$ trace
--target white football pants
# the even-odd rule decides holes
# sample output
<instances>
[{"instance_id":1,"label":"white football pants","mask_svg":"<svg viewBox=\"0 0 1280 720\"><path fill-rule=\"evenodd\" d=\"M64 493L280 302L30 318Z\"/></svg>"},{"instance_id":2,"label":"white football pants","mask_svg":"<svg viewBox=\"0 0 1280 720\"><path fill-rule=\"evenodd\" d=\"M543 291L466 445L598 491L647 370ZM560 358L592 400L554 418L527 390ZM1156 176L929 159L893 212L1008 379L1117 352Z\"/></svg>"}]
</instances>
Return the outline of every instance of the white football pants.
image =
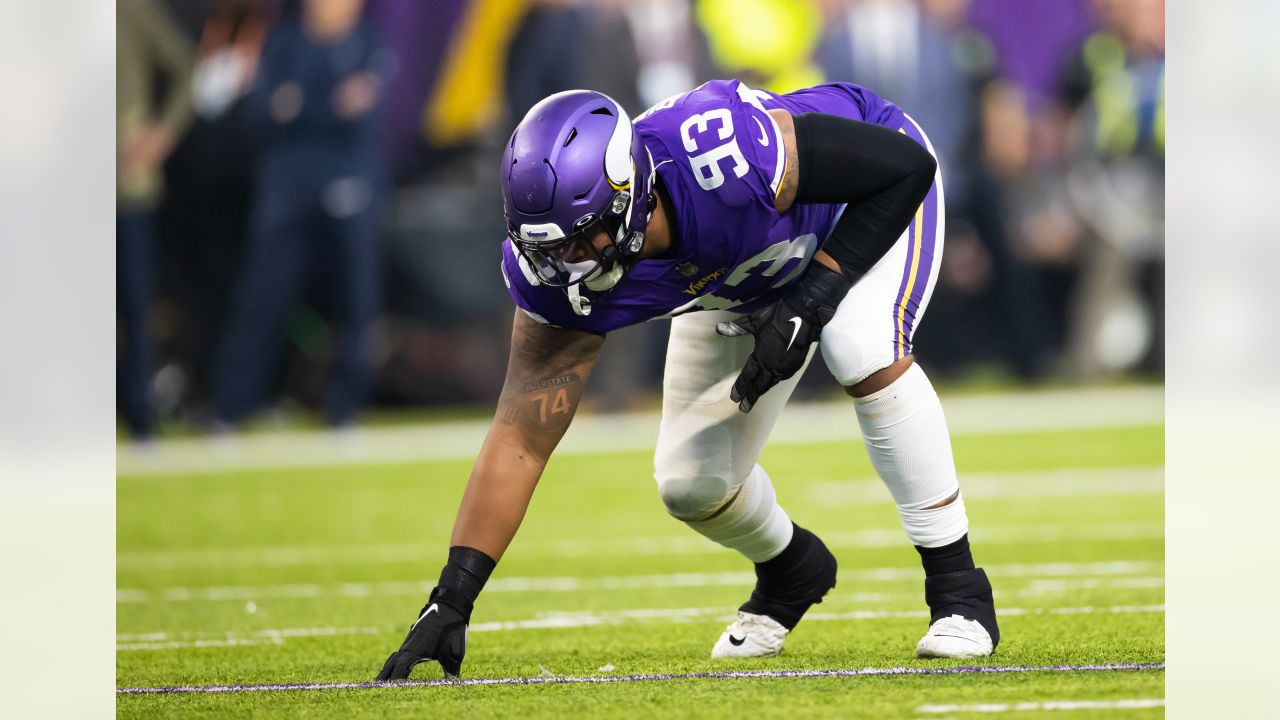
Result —
<instances>
[{"instance_id":1,"label":"white football pants","mask_svg":"<svg viewBox=\"0 0 1280 720\"><path fill-rule=\"evenodd\" d=\"M779 554L791 539L791 522L778 504L768 475L756 463L763 446L804 370L766 392L749 413L741 413L729 398L730 389L755 342L750 336L729 338L716 334L715 324L736 317L731 311L700 311L672 318L664 378L663 412L655 457L655 477L668 512L709 538L760 563ZM829 370L843 386L852 386L910 353L912 335L922 319L935 285L943 251L944 199L940 173L915 218L896 244L848 293L818 342ZM940 508L932 508L959 489L941 403L918 366L884 390L854 403L872 463L894 498L911 542L932 547L955 541L968 529L962 500ZM902 130L933 150L913 121Z\"/></svg>"}]
</instances>

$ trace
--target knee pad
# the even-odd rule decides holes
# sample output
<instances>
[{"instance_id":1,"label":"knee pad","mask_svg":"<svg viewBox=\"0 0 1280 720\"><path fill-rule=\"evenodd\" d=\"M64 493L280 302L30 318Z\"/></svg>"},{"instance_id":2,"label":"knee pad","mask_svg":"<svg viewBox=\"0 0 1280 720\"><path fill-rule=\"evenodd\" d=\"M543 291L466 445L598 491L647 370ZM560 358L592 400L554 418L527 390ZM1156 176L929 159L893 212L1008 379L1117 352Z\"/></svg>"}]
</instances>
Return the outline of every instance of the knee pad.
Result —
<instances>
[{"instance_id":1,"label":"knee pad","mask_svg":"<svg viewBox=\"0 0 1280 720\"><path fill-rule=\"evenodd\" d=\"M727 478L711 475L702 476L658 478L659 494L669 514L678 519L686 521L694 521L703 519L715 513L730 499L741 483L731 483Z\"/></svg>"},{"instance_id":2,"label":"knee pad","mask_svg":"<svg viewBox=\"0 0 1280 720\"><path fill-rule=\"evenodd\" d=\"M931 507L951 496L958 489L953 489L936 498L908 505L899 505L898 510L904 530L913 545L929 548L943 546L957 541L968 532L968 524L967 515L962 495L957 495L956 499L947 505L935 508Z\"/></svg>"},{"instance_id":3,"label":"knee pad","mask_svg":"<svg viewBox=\"0 0 1280 720\"><path fill-rule=\"evenodd\" d=\"M777 556L791 540L793 528L790 518L779 505L769 477L757 464L743 481L734 483L715 477L659 479L660 494L670 513L704 536L724 546L738 551L753 562L763 562Z\"/></svg>"}]
</instances>

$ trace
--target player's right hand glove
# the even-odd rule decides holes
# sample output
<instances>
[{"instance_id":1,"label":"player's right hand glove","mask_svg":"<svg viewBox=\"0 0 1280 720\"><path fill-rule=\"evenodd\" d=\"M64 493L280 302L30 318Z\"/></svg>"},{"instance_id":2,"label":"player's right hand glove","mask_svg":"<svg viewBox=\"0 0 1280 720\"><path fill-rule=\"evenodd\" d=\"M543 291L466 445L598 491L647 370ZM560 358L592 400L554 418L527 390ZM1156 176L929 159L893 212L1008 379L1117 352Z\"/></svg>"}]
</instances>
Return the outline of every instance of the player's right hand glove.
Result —
<instances>
[{"instance_id":1,"label":"player's right hand glove","mask_svg":"<svg viewBox=\"0 0 1280 720\"><path fill-rule=\"evenodd\" d=\"M439 662L447 679L458 679L466 649L468 618L460 612L449 605L439 601L439 589L433 592L399 649L390 655L376 679L382 681L407 679L413 667L420 663L432 660Z\"/></svg>"},{"instance_id":2,"label":"player's right hand glove","mask_svg":"<svg viewBox=\"0 0 1280 720\"><path fill-rule=\"evenodd\" d=\"M852 281L814 261L802 278L787 289L778 301L732 321L718 323L716 329L719 334L730 337L754 335L755 345L729 395L743 413L749 412L763 394L780 382L791 377L804 366L811 344L819 340L822 329L833 317L838 306L852 285Z\"/></svg>"}]
</instances>

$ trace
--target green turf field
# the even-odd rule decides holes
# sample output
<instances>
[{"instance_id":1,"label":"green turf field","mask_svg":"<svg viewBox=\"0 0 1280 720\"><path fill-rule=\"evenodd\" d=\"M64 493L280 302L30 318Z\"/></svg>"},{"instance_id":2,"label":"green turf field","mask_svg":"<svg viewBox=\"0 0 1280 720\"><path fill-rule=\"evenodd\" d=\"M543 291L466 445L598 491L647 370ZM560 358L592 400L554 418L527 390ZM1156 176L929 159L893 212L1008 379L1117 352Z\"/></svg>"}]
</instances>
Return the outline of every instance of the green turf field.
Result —
<instances>
[{"instance_id":1,"label":"green turf field","mask_svg":"<svg viewBox=\"0 0 1280 720\"><path fill-rule=\"evenodd\" d=\"M752 584L749 564L705 540L665 514L655 490L648 453L579 454L553 459L522 530L476 607L463 678L592 677L767 670L1144 664L1164 662L1162 427L1143 425L1117 428L959 435L954 440L976 557L995 585L1003 638L995 657L977 663L915 661L913 646L927 626L918 558L904 539L891 501L856 443L777 444L762 458L792 519L822 535L840 560L840 585L796 628L780 658L711 662L709 649ZM119 476L118 482L117 685L122 688L369 681L404 637L444 560L450 526L470 465L466 460ZM638 716L950 718L1003 717L1163 717L1163 670L1041 671L974 675L668 679L594 684L482 685L117 696L122 717L244 716L379 717L394 715L634 717ZM421 665L413 679L438 679L439 667Z\"/></svg>"}]
</instances>

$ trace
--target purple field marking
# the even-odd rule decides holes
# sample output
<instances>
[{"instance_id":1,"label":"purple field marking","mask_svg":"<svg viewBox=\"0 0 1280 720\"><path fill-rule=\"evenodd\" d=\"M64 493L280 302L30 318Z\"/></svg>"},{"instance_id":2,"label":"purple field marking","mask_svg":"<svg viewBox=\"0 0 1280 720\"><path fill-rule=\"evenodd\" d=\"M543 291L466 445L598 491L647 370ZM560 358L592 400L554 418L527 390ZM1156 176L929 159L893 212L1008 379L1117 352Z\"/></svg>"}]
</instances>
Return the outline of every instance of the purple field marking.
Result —
<instances>
[{"instance_id":1,"label":"purple field marking","mask_svg":"<svg viewBox=\"0 0 1280 720\"><path fill-rule=\"evenodd\" d=\"M595 684L700 679L844 677L869 676L921 676L1042 672L1095 672L1149 670L1164 670L1165 663L1131 663L1119 664L1024 666L966 666L946 668L874 668L852 669L739 671L578 677L543 676L520 678L482 678L455 680L427 680L388 682L312 683L131 688L117 688L117 694L230 693L247 692L362 689L478 685Z\"/></svg>"}]
</instances>

